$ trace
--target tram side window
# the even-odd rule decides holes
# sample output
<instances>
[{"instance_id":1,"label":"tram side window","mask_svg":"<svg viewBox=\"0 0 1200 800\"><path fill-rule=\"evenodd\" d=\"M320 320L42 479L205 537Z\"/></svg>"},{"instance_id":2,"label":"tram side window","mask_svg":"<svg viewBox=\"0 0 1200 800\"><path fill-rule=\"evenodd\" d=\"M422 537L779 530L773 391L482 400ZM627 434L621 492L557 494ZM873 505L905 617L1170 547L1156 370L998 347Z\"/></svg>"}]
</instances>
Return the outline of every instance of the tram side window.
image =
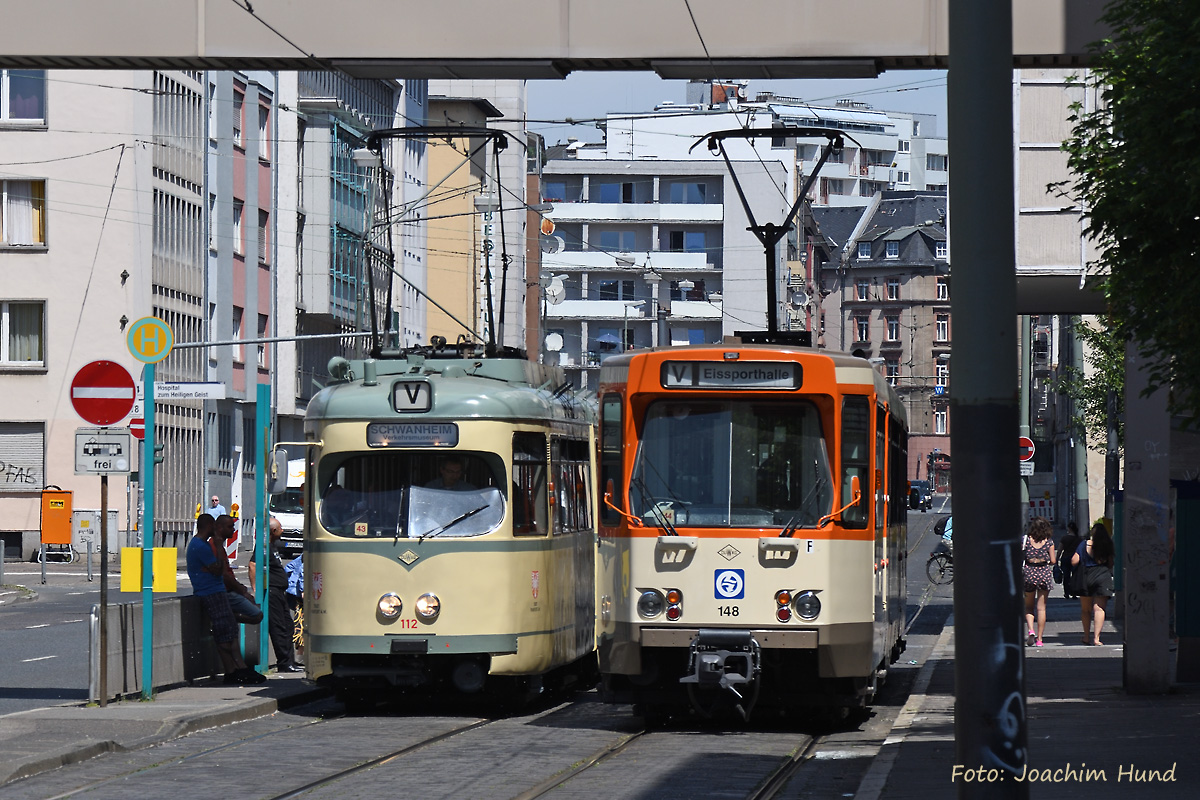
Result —
<instances>
[{"instance_id":1,"label":"tram side window","mask_svg":"<svg viewBox=\"0 0 1200 800\"><path fill-rule=\"evenodd\" d=\"M547 446L545 434L537 433L515 433L513 439L513 535L545 535L548 529L547 476Z\"/></svg>"},{"instance_id":2,"label":"tram side window","mask_svg":"<svg viewBox=\"0 0 1200 800\"><path fill-rule=\"evenodd\" d=\"M551 445L551 465L557 510L554 519L554 534L591 529L591 509L588 500L589 495L587 483L588 444L585 440L554 438Z\"/></svg>"},{"instance_id":3,"label":"tram side window","mask_svg":"<svg viewBox=\"0 0 1200 800\"><path fill-rule=\"evenodd\" d=\"M610 502L619 507L624 507L622 487L622 451L621 440L623 424L622 415L622 397L618 394L607 394L601 400L601 445L600 482L599 493L605 492L611 480L615 490ZM617 526L620 521L620 515L601 500L600 507L600 515L602 523L609 526Z\"/></svg>"},{"instance_id":4,"label":"tram side window","mask_svg":"<svg viewBox=\"0 0 1200 800\"><path fill-rule=\"evenodd\" d=\"M868 397L853 396L844 398L842 412L842 430L841 487L843 504L849 502L852 479L855 475L859 478L862 495L859 503L843 512L841 517L844 527L864 529L867 524L869 504L873 495L870 477L870 410Z\"/></svg>"}]
</instances>

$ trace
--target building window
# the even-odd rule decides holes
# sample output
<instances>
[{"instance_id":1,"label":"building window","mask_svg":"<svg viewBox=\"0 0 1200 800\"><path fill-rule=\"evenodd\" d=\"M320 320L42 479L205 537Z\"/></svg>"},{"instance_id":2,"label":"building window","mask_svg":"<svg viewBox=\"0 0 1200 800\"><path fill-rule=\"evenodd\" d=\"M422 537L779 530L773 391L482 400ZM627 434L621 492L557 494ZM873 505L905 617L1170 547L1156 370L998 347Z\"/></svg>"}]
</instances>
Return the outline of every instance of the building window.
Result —
<instances>
[{"instance_id":1,"label":"building window","mask_svg":"<svg viewBox=\"0 0 1200 800\"><path fill-rule=\"evenodd\" d=\"M235 88L233 94L232 118L233 134L233 144L241 148L244 144L243 137L244 103L244 91Z\"/></svg>"},{"instance_id":2,"label":"building window","mask_svg":"<svg viewBox=\"0 0 1200 800\"><path fill-rule=\"evenodd\" d=\"M216 212L217 198L215 194L210 194L208 205L208 246L211 251L217 251L216 229L217 225Z\"/></svg>"},{"instance_id":3,"label":"building window","mask_svg":"<svg viewBox=\"0 0 1200 800\"><path fill-rule=\"evenodd\" d=\"M939 300L944 301L949 299L949 279L944 277L938 277L936 284L936 299Z\"/></svg>"},{"instance_id":4,"label":"building window","mask_svg":"<svg viewBox=\"0 0 1200 800\"><path fill-rule=\"evenodd\" d=\"M258 260L260 264L269 264L269 259L268 235L269 229L269 213L261 208L258 213Z\"/></svg>"},{"instance_id":5,"label":"building window","mask_svg":"<svg viewBox=\"0 0 1200 800\"><path fill-rule=\"evenodd\" d=\"M543 186L543 199L548 202L566 202L566 185L565 181L548 181Z\"/></svg>"},{"instance_id":6,"label":"building window","mask_svg":"<svg viewBox=\"0 0 1200 800\"><path fill-rule=\"evenodd\" d=\"M934 433L943 435L947 433L947 411L944 409L934 410Z\"/></svg>"},{"instance_id":7,"label":"building window","mask_svg":"<svg viewBox=\"0 0 1200 800\"><path fill-rule=\"evenodd\" d=\"M44 366L44 301L12 301L0 303L0 365L9 366Z\"/></svg>"},{"instance_id":8,"label":"building window","mask_svg":"<svg viewBox=\"0 0 1200 800\"><path fill-rule=\"evenodd\" d=\"M921 136L921 129L919 120L912 120L912 129L913 131L912 136L916 138Z\"/></svg>"},{"instance_id":9,"label":"building window","mask_svg":"<svg viewBox=\"0 0 1200 800\"><path fill-rule=\"evenodd\" d=\"M597 188L598 192L598 202L605 203L634 203L634 185L631 181L622 183L607 183L599 184Z\"/></svg>"},{"instance_id":10,"label":"building window","mask_svg":"<svg viewBox=\"0 0 1200 800\"><path fill-rule=\"evenodd\" d=\"M946 171L948 167L948 156L944 154L927 154L926 159L926 169L930 171Z\"/></svg>"},{"instance_id":11,"label":"building window","mask_svg":"<svg viewBox=\"0 0 1200 800\"><path fill-rule=\"evenodd\" d=\"M869 293L869 281L865 279L856 280L856 296L857 300L864 301L868 299Z\"/></svg>"},{"instance_id":12,"label":"building window","mask_svg":"<svg viewBox=\"0 0 1200 800\"><path fill-rule=\"evenodd\" d=\"M949 364L937 363L935 367L936 385L944 387L948 385Z\"/></svg>"},{"instance_id":13,"label":"building window","mask_svg":"<svg viewBox=\"0 0 1200 800\"><path fill-rule=\"evenodd\" d=\"M845 195L844 179L821 178L822 196L839 195Z\"/></svg>"},{"instance_id":14,"label":"building window","mask_svg":"<svg viewBox=\"0 0 1200 800\"><path fill-rule=\"evenodd\" d=\"M706 185L702 183L674 183L669 186L668 195L670 204L701 204L706 203Z\"/></svg>"},{"instance_id":15,"label":"building window","mask_svg":"<svg viewBox=\"0 0 1200 800\"><path fill-rule=\"evenodd\" d=\"M949 341L949 314L936 314L935 331L935 341L940 342L945 342Z\"/></svg>"},{"instance_id":16,"label":"building window","mask_svg":"<svg viewBox=\"0 0 1200 800\"><path fill-rule=\"evenodd\" d=\"M948 247L946 241L937 241L935 244L935 258L941 260L946 260L948 256Z\"/></svg>"},{"instance_id":17,"label":"building window","mask_svg":"<svg viewBox=\"0 0 1200 800\"><path fill-rule=\"evenodd\" d=\"M900 341L900 319L899 315L889 315L886 317L887 337L887 341L892 342L896 342Z\"/></svg>"},{"instance_id":18,"label":"building window","mask_svg":"<svg viewBox=\"0 0 1200 800\"><path fill-rule=\"evenodd\" d=\"M910 152L911 146L910 140L898 140L898 152L905 153Z\"/></svg>"},{"instance_id":19,"label":"building window","mask_svg":"<svg viewBox=\"0 0 1200 800\"><path fill-rule=\"evenodd\" d=\"M45 70L0 70L0 122L21 122L30 123L45 122Z\"/></svg>"},{"instance_id":20,"label":"building window","mask_svg":"<svg viewBox=\"0 0 1200 800\"><path fill-rule=\"evenodd\" d=\"M231 338L235 340L242 340L243 309L239 306L232 306L232 313ZM244 361L243 345L239 343L233 346L233 361L240 363Z\"/></svg>"},{"instance_id":21,"label":"building window","mask_svg":"<svg viewBox=\"0 0 1200 800\"><path fill-rule=\"evenodd\" d=\"M899 241L887 241L885 247L885 254L886 258L891 259L899 258Z\"/></svg>"},{"instance_id":22,"label":"building window","mask_svg":"<svg viewBox=\"0 0 1200 800\"><path fill-rule=\"evenodd\" d=\"M271 156L270 110L268 105L260 105L258 122L259 128L259 158L265 160L269 160Z\"/></svg>"},{"instance_id":23,"label":"building window","mask_svg":"<svg viewBox=\"0 0 1200 800\"><path fill-rule=\"evenodd\" d=\"M211 143L215 143L218 137L216 89L216 84L208 83L208 135Z\"/></svg>"},{"instance_id":24,"label":"building window","mask_svg":"<svg viewBox=\"0 0 1200 800\"><path fill-rule=\"evenodd\" d=\"M234 253L240 255L244 253L243 227L243 219L244 205L242 201L238 200L233 200L233 247Z\"/></svg>"},{"instance_id":25,"label":"building window","mask_svg":"<svg viewBox=\"0 0 1200 800\"><path fill-rule=\"evenodd\" d=\"M885 360L886 376L889 384L894 386L896 385L900 370L899 360L896 358L889 358Z\"/></svg>"},{"instance_id":26,"label":"building window","mask_svg":"<svg viewBox=\"0 0 1200 800\"><path fill-rule=\"evenodd\" d=\"M597 281L597 300L633 300L635 280L625 280L609 279Z\"/></svg>"},{"instance_id":27,"label":"building window","mask_svg":"<svg viewBox=\"0 0 1200 800\"><path fill-rule=\"evenodd\" d=\"M673 252L705 252L705 233L701 231L670 231L668 238L669 250Z\"/></svg>"},{"instance_id":28,"label":"building window","mask_svg":"<svg viewBox=\"0 0 1200 800\"><path fill-rule=\"evenodd\" d=\"M46 245L45 230L45 180L6 180L0 182L0 245L15 246L42 246Z\"/></svg>"},{"instance_id":29,"label":"building window","mask_svg":"<svg viewBox=\"0 0 1200 800\"><path fill-rule=\"evenodd\" d=\"M900 279L897 277L887 278L887 298L890 300L896 300L900 299Z\"/></svg>"},{"instance_id":30,"label":"building window","mask_svg":"<svg viewBox=\"0 0 1200 800\"><path fill-rule=\"evenodd\" d=\"M871 242L859 242L857 246L857 254L859 259L871 259Z\"/></svg>"},{"instance_id":31,"label":"building window","mask_svg":"<svg viewBox=\"0 0 1200 800\"><path fill-rule=\"evenodd\" d=\"M943 183L941 184L926 184L925 189L928 191L948 191L948 184Z\"/></svg>"},{"instance_id":32,"label":"building window","mask_svg":"<svg viewBox=\"0 0 1200 800\"><path fill-rule=\"evenodd\" d=\"M268 338L269 319L268 315L258 314L258 339ZM261 342L257 344L257 364L260 369L266 369L268 365L266 356L267 348L266 344Z\"/></svg>"},{"instance_id":33,"label":"building window","mask_svg":"<svg viewBox=\"0 0 1200 800\"><path fill-rule=\"evenodd\" d=\"M910 184L910 171L897 171L897 183L902 184Z\"/></svg>"},{"instance_id":34,"label":"building window","mask_svg":"<svg viewBox=\"0 0 1200 800\"><path fill-rule=\"evenodd\" d=\"M636 238L634 231L601 231L598 235L600 249L609 252L630 252L635 250Z\"/></svg>"},{"instance_id":35,"label":"building window","mask_svg":"<svg viewBox=\"0 0 1200 800\"><path fill-rule=\"evenodd\" d=\"M870 321L869 317L864 315L855 317L856 335L856 342L870 342Z\"/></svg>"}]
</instances>

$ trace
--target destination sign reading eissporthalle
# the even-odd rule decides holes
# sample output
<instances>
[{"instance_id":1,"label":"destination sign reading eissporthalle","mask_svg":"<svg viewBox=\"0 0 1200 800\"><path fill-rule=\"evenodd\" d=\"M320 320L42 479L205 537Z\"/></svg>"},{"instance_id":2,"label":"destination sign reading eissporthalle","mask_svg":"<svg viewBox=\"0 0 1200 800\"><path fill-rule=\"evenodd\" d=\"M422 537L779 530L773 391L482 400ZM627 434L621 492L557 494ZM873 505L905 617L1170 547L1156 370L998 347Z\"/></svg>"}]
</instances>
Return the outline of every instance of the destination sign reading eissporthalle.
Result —
<instances>
[{"instance_id":1,"label":"destination sign reading eissporthalle","mask_svg":"<svg viewBox=\"0 0 1200 800\"><path fill-rule=\"evenodd\" d=\"M691 388L737 390L791 390L800 388L802 381L802 365L792 362L728 362L722 363L669 361L662 364L661 383L664 388L675 389Z\"/></svg>"},{"instance_id":2,"label":"destination sign reading eissporthalle","mask_svg":"<svg viewBox=\"0 0 1200 800\"><path fill-rule=\"evenodd\" d=\"M372 423L367 426L367 445L371 447L452 447L457 445L459 437L458 426L454 423Z\"/></svg>"}]
</instances>

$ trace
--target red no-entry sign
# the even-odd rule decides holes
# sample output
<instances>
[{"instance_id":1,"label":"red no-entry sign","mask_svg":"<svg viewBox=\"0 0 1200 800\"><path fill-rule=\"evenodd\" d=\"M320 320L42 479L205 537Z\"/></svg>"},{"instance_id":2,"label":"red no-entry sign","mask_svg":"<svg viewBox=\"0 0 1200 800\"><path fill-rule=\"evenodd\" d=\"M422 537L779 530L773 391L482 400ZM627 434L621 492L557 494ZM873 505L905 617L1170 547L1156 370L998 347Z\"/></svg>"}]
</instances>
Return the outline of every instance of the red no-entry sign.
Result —
<instances>
[{"instance_id":1,"label":"red no-entry sign","mask_svg":"<svg viewBox=\"0 0 1200 800\"><path fill-rule=\"evenodd\" d=\"M1023 436L1019 438L1019 457L1020 461L1028 461L1032 459L1035 451L1035 446L1033 441L1028 437Z\"/></svg>"},{"instance_id":2,"label":"red no-entry sign","mask_svg":"<svg viewBox=\"0 0 1200 800\"><path fill-rule=\"evenodd\" d=\"M114 362L102 360L89 363L78 371L71 384L71 401L78 414L85 420L97 426L109 426L127 416L132 408L135 398L135 384L127 369Z\"/></svg>"}]
</instances>

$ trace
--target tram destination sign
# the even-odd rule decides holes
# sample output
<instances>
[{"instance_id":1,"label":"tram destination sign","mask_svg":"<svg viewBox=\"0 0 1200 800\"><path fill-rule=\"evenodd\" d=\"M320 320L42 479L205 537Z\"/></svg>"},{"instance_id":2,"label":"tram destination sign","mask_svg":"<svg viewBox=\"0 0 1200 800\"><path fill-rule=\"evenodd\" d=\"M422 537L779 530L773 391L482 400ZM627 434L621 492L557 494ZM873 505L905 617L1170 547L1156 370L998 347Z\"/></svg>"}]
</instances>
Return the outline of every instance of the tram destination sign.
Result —
<instances>
[{"instance_id":1,"label":"tram destination sign","mask_svg":"<svg viewBox=\"0 0 1200 800\"><path fill-rule=\"evenodd\" d=\"M667 389L771 390L794 390L800 388L802 381L802 366L794 362L710 362L668 361L663 363L661 370L661 385Z\"/></svg>"},{"instance_id":2,"label":"tram destination sign","mask_svg":"<svg viewBox=\"0 0 1200 800\"><path fill-rule=\"evenodd\" d=\"M452 447L458 444L459 432L457 423L390 423L378 422L368 424L366 434L367 446L372 447Z\"/></svg>"}]
</instances>

